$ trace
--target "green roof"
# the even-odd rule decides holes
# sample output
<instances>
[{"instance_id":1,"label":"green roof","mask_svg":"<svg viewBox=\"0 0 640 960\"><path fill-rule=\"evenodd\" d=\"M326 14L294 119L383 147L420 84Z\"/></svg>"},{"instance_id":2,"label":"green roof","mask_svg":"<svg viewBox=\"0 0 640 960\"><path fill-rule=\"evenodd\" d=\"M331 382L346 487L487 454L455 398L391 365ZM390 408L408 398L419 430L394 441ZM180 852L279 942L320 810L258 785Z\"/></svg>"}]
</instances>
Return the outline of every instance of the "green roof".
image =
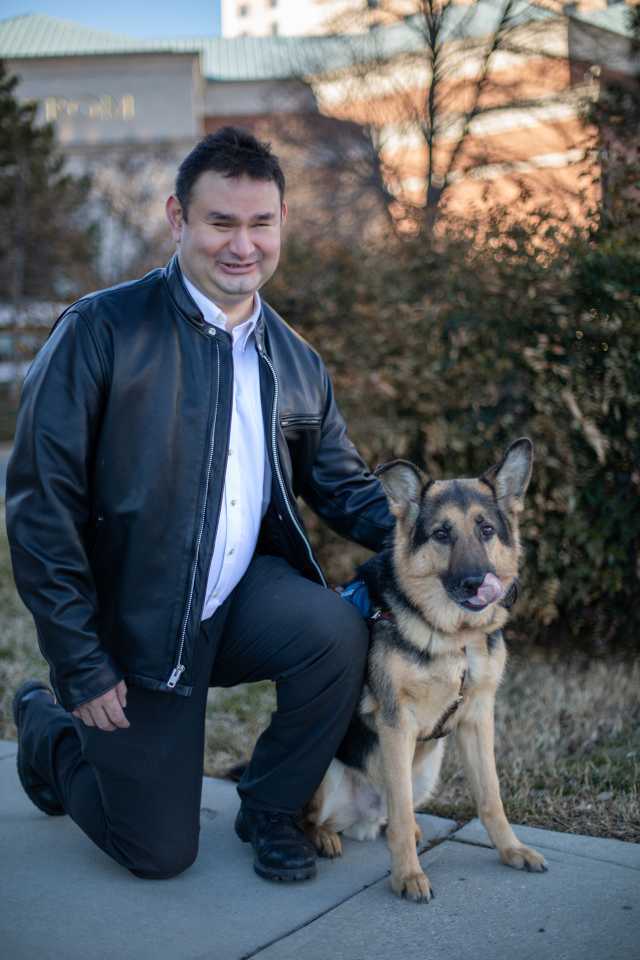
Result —
<instances>
[{"instance_id":1,"label":"green roof","mask_svg":"<svg viewBox=\"0 0 640 960\"><path fill-rule=\"evenodd\" d=\"M4 58L19 57L37 57L126 52L136 49L140 42L125 35L115 34L86 27L77 23L36 13L18 16L0 21L0 50Z\"/></svg>"},{"instance_id":2,"label":"green roof","mask_svg":"<svg viewBox=\"0 0 640 960\"><path fill-rule=\"evenodd\" d=\"M0 20L0 58L9 59L165 52L198 54L201 58L203 74L210 79L233 81L276 79L336 70L348 65L355 59L361 60L419 50L423 46L417 18L359 35L304 37L250 37L226 38L205 36L163 39L140 39L89 28L76 23L36 13ZM471 7L455 4L448 7L444 28L445 36L451 39L473 39L488 35L493 31L503 4L500 0L480 0ZM590 14L587 20L604 29L621 32L627 7L623 2ZM556 15L544 8L516 0L511 21L517 23L553 19Z\"/></svg>"}]
</instances>

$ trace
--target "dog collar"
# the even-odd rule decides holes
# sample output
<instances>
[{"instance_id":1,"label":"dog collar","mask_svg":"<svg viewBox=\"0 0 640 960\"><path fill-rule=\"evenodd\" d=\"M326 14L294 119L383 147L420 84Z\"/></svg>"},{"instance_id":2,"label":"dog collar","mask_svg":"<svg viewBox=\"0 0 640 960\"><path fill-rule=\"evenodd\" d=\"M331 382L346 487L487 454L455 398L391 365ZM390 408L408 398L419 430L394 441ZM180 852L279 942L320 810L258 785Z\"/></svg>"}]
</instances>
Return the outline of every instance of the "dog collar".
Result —
<instances>
[{"instance_id":1,"label":"dog collar","mask_svg":"<svg viewBox=\"0 0 640 960\"><path fill-rule=\"evenodd\" d=\"M517 600L519 593L519 583L516 577L505 595L499 603L502 606L508 610L510 610Z\"/></svg>"},{"instance_id":2,"label":"dog collar","mask_svg":"<svg viewBox=\"0 0 640 960\"><path fill-rule=\"evenodd\" d=\"M380 620L383 620L391 622L395 622L395 616L391 610L382 610L381 608L377 608L371 615L367 617L368 622L374 623Z\"/></svg>"}]
</instances>

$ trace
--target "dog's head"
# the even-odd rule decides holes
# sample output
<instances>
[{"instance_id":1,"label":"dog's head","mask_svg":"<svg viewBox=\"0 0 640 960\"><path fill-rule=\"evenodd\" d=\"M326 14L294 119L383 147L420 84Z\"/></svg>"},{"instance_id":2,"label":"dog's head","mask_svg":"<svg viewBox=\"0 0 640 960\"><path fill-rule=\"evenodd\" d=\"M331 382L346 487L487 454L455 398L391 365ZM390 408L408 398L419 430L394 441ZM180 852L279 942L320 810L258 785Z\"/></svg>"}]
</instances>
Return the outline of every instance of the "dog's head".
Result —
<instances>
[{"instance_id":1,"label":"dog's head","mask_svg":"<svg viewBox=\"0 0 640 960\"><path fill-rule=\"evenodd\" d=\"M478 478L434 481L426 477L410 462L398 460L382 465L376 472L384 488L396 521L394 557L396 572L402 588L436 628L451 632L465 625L484 626L495 620L496 608L517 577L520 548L518 518L532 473L533 447L529 438L522 438L511 444L501 461Z\"/></svg>"}]
</instances>

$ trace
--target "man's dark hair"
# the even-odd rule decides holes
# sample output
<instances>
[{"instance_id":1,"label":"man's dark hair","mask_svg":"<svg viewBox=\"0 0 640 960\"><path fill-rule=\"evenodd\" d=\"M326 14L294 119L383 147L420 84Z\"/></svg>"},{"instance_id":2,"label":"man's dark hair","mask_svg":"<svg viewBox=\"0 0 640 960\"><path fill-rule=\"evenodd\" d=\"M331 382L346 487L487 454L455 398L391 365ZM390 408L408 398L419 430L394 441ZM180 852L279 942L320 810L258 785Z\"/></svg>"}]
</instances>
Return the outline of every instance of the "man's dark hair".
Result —
<instances>
[{"instance_id":1,"label":"man's dark hair","mask_svg":"<svg viewBox=\"0 0 640 960\"><path fill-rule=\"evenodd\" d=\"M272 153L270 143L260 141L250 132L241 128L226 126L202 139L184 159L180 165L176 178L175 193L181 205L184 218L187 218L188 208L193 186L200 175L207 171L218 172L229 178L246 176L252 179L276 182L282 202L285 190L285 178L277 156Z\"/></svg>"}]
</instances>

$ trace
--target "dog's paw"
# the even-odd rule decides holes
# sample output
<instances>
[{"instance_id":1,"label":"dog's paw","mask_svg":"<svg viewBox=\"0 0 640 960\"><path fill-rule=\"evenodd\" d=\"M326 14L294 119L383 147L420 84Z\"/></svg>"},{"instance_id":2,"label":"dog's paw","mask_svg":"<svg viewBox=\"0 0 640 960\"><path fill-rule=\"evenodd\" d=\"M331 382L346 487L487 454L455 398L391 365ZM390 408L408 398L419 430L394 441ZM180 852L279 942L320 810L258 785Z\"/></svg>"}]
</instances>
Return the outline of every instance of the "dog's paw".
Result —
<instances>
[{"instance_id":1,"label":"dog's paw","mask_svg":"<svg viewBox=\"0 0 640 960\"><path fill-rule=\"evenodd\" d=\"M524 869L534 872L545 872L548 868L546 861L543 855L533 849L521 844L521 845L509 847L500 851L500 856L503 863L516 869Z\"/></svg>"},{"instance_id":2,"label":"dog's paw","mask_svg":"<svg viewBox=\"0 0 640 960\"><path fill-rule=\"evenodd\" d=\"M392 888L397 895L416 902L423 903L427 903L435 896L427 876L421 871L403 876L396 876L392 875L391 882Z\"/></svg>"},{"instance_id":3,"label":"dog's paw","mask_svg":"<svg viewBox=\"0 0 640 960\"><path fill-rule=\"evenodd\" d=\"M342 856L342 845L340 836L336 832L323 828L316 828L309 833L309 837L319 855L326 858L335 858Z\"/></svg>"}]
</instances>

